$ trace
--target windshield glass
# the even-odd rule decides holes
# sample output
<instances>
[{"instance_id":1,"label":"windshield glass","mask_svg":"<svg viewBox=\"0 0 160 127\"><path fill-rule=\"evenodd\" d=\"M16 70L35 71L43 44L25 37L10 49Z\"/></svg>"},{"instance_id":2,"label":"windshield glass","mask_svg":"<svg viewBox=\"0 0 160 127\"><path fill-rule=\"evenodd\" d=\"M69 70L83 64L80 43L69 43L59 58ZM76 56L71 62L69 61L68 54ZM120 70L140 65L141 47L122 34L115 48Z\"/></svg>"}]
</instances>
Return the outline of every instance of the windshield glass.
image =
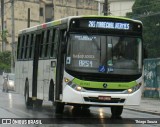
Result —
<instances>
[{"instance_id":1,"label":"windshield glass","mask_svg":"<svg viewBox=\"0 0 160 127\"><path fill-rule=\"evenodd\" d=\"M141 73L142 65L142 43L140 38L123 36L114 36L108 35L110 36L102 35L97 35L77 34L70 34L69 38L68 39L67 54L66 61L66 68L70 70L89 73L102 73L123 74L137 74Z\"/></svg>"}]
</instances>

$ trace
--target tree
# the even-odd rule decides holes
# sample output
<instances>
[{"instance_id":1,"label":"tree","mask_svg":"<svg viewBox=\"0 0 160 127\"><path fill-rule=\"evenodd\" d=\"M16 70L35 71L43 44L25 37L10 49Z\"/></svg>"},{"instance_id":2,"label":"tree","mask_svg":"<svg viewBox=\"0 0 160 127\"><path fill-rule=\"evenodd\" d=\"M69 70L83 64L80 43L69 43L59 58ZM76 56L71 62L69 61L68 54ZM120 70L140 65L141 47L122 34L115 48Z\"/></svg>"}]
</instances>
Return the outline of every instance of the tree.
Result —
<instances>
[{"instance_id":1,"label":"tree","mask_svg":"<svg viewBox=\"0 0 160 127\"><path fill-rule=\"evenodd\" d=\"M4 52L0 52L0 69L1 71L10 72L11 70L11 52L10 51L6 51Z\"/></svg>"},{"instance_id":2,"label":"tree","mask_svg":"<svg viewBox=\"0 0 160 127\"><path fill-rule=\"evenodd\" d=\"M143 24L143 30L144 46L145 46L148 53L148 57L151 58L153 58L160 57L160 51L159 53L160 45L160 12L159 10L160 6L160 1L158 0L135 0L135 2L132 8L132 13L128 13L127 16L128 17L136 19L141 20Z\"/></svg>"}]
</instances>

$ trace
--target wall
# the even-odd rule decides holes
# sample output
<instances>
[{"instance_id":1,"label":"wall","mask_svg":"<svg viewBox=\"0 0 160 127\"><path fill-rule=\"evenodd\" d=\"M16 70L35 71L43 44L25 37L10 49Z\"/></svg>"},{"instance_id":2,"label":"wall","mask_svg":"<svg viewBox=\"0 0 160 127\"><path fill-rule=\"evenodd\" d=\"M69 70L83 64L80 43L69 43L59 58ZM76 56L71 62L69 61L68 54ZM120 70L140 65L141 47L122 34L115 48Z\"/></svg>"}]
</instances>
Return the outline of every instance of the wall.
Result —
<instances>
[{"instance_id":1,"label":"wall","mask_svg":"<svg viewBox=\"0 0 160 127\"><path fill-rule=\"evenodd\" d=\"M91 0L53 0L54 2L53 1L54 5L54 19L58 19L63 18L68 16L83 15L94 15L98 14L98 2Z\"/></svg>"},{"instance_id":2,"label":"wall","mask_svg":"<svg viewBox=\"0 0 160 127\"><path fill-rule=\"evenodd\" d=\"M160 58L155 58L151 59L145 59L144 62L144 80L145 86L144 97L148 97L159 98L160 96Z\"/></svg>"},{"instance_id":3,"label":"wall","mask_svg":"<svg viewBox=\"0 0 160 127\"><path fill-rule=\"evenodd\" d=\"M127 11L128 12L132 12L132 7L135 1L136 0L109 0L110 5L110 9L111 15L116 16L126 16Z\"/></svg>"},{"instance_id":4,"label":"wall","mask_svg":"<svg viewBox=\"0 0 160 127\"><path fill-rule=\"evenodd\" d=\"M33 26L39 24L39 3L35 2L31 2L31 0L30 1L30 2L19 1L15 1L14 4L14 16L15 22L14 20L15 24L15 41L17 41L17 38L19 30L26 28L27 28L28 11L28 8L30 8L30 17L31 19L30 26ZM4 20L6 23L6 28L8 31L8 37L7 39L9 43L10 41L10 43L6 45L6 50L11 50L11 44L10 46L11 40L12 31L11 18L11 5L12 4L9 3L5 4L5 16Z\"/></svg>"}]
</instances>

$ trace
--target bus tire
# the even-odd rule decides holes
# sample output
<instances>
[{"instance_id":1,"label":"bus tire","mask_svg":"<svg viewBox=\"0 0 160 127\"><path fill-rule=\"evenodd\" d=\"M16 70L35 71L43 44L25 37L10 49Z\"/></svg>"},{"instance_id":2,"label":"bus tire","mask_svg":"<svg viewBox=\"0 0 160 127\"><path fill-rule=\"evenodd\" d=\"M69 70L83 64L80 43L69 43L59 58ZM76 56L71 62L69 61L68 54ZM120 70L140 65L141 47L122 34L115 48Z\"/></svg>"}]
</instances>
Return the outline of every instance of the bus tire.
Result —
<instances>
[{"instance_id":1,"label":"bus tire","mask_svg":"<svg viewBox=\"0 0 160 127\"><path fill-rule=\"evenodd\" d=\"M89 109L90 107L90 105L82 105L82 109Z\"/></svg>"},{"instance_id":2,"label":"bus tire","mask_svg":"<svg viewBox=\"0 0 160 127\"><path fill-rule=\"evenodd\" d=\"M120 117L123 111L123 106L111 106L111 111L113 119L114 118Z\"/></svg>"},{"instance_id":3,"label":"bus tire","mask_svg":"<svg viewBox=\"0 0 160 127\"><path fill-rule=\"evenodd\" d=\"M43 100L38 99L33 102L31 103L33 103L33 107L36 108L42 108Z\"/></svg>"},{"instance_id":4,"label":"bus tire","mask_svg":"<svg viewBox=\"0 0 160 127\"><path fill-rule=\"evenodd\" d=\"M52 101L54 104L54 85L53 80L50 81L49 94L49 101Z\"/></svg>"},{"instance_id":5,"label":"bus tire","mask_svg":"<svg viewBox=\"0 0 160 127\"><path fill-rule=\"evenodd\" d=\"M31 98L29 96L29 86L27 84L25 87L25 104L27 108L29 108L33 107L33 102Z\"/></svg>"},{"instance_id":6,"label":"bus tire","mask_svg":"<svg viewBox=\"0 0 160 127\"><path fill-rule=\"evenodd\" d=\"M64 103L59 102L55 102L55 113L58 114L62 114L64 109Z\"/></svg>"}]
</instances>

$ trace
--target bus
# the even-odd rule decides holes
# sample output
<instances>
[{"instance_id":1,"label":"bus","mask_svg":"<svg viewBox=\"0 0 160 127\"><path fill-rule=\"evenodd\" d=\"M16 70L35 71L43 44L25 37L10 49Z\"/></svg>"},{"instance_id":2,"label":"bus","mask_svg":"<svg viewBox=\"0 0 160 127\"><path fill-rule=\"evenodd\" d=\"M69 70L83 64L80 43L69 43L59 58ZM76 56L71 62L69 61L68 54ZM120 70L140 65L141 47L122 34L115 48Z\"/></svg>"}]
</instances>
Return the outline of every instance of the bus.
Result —
<instances>
[{"instance_id":1,"label":"bus","mask_svg":"<svg viewBox=\"0 0 160 127\"><path fill-rule=\"evenodd\" d=\"M52 101L55 107L55 113L63 113L64 107L66 105L70 105L81 108L88 108L91 106L99 106L110 107L113 116L120 116L122 113L125 105L140 105L141 96L143 89L143 55L142 22L127 18L107 16L85 15L87 16L72 16L42 24L29 28L24 29L19 32L17 48L17 59L15 67L16 85L16 90L20 93L24 95L26 106L42 105L43 101Z\"/></svg>"}]
</instances>

